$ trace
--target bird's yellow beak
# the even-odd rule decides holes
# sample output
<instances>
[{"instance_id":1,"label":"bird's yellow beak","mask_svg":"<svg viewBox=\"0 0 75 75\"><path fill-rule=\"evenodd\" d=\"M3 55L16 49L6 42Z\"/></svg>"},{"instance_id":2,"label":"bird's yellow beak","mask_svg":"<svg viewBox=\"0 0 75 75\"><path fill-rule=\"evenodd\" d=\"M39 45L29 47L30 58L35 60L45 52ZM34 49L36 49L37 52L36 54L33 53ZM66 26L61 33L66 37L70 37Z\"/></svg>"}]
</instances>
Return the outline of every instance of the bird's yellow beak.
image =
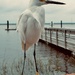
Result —
<instances>
[{"instance_id":1,"label":"bird's yellow beak","mask_svg":"<svg viewBox=\"0 0 75 75\"><path fill-rule=\"evenodd\" d=\"M44 1L47 3L45 4L56 4L65 5L65 3L56 1L48 0Z\"/></svg>"}]
</instances>

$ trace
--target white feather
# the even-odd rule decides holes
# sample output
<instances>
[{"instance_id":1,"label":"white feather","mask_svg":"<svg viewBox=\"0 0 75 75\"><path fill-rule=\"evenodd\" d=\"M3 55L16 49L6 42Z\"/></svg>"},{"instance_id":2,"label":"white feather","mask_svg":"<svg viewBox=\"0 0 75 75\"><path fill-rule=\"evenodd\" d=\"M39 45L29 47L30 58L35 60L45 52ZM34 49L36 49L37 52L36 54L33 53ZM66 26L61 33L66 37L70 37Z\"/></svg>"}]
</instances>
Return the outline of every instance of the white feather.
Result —
<instances>
[{"instance_id":1,"label":"white feather","mask_svg":"<svg viewBox=\"0 0 75 75\"><path fill-rule=\"evenodd\" d=\"M24 43L24 44L28 44L30 46L34 44L38 41L41 34L42 30L44 26L45 18L45 12L43 8L43 7L34 6L32 7L31 7L23 12L20 16L18 22L17 29L19 32L21 37L21 41L25 42ZM27 49L28 49L28 48L27 47Z\"/></svg>"}]
</instances>

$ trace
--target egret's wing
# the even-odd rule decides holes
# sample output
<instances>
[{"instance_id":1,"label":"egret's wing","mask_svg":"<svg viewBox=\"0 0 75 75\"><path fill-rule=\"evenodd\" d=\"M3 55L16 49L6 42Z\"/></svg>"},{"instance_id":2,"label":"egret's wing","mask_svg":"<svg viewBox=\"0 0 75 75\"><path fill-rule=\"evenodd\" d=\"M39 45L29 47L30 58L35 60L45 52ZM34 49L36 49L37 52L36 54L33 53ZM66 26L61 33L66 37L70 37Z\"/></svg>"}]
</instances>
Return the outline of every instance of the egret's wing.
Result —
<instances>
[{"instance_id":1,"label":"egret's wing","mask_svg":"<svg viewBox=\"0 0 75 75\"><path fill-rule=\"evenodd\" d=\"M41 27L41 29L43 29L45 21L45 13L43 7L38 7L36 8L35 6L35 10L31 9L28 9L20 15L18 22L17 29L19 31L21 38L22 41L25 42L25 33L27 28L28 20L30 19L31 15L38 23ZM31 22L32 20L33 19L30 20ZM34 23L34 22L33 21L33 23Z\"/></svg>"},{"instance_id":2,"label":"egret's wing","mask_svg":"<svg viewBox=\"0 0 75 75\"><path fill-rule=\"evenodd\" d=\"M17 26L17 31L20 33L21 39L25 44L25 33L27 25L28 15L27 16L26 12L24 12L20 15Z\"/></svg>"}]
</instances>

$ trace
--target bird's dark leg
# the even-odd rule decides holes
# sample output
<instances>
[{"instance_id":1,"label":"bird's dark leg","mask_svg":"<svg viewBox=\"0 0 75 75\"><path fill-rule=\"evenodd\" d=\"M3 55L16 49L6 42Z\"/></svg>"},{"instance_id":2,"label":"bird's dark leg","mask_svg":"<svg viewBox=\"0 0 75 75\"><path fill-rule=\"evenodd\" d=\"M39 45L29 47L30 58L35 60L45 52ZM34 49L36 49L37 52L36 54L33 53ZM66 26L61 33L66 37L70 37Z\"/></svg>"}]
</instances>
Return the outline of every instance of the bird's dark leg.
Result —
<instances>
[{"instance_id":1,"label":"bird's dark leg","mask_svg":"<svg viewBox=\"0 0 75 75\"><path fill-rule=\"evenodd\" d=\"M26 44L24 44L24 58L23 67L21 75L25 74L24 73L25 62L26 56Z\"/></svg>"},{"instance_id":2,"label":"bird's dark leg","mask_svg":"<svg viewBox=\"0 0 75 75\"><path fill-rule=\"evenodd\" d=\"M34 54L33 52L35 64L36 70L36 75L39 75L37 66L36 57L36 44L34 44Z\"/></svg>"}]
</instances>

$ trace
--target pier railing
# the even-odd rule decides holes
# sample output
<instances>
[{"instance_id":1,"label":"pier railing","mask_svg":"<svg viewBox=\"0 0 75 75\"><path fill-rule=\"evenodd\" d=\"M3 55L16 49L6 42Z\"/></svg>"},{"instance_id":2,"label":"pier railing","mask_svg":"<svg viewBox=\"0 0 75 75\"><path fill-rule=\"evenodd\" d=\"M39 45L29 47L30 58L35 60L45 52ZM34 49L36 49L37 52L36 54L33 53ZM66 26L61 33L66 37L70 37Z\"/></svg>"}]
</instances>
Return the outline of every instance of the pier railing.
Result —
<instances>
[{"instance_id":1,"label":"pier railing","mask_svg":"<svg viewBox=\"0 0 75 75\"><path fill-rule=\"evenodd\" d=\"M55 28L45 28L45 29L42 35L41 34L41 39L46 41L50 43L64 48L72 51L75 51L75 29L69 29Z\"/></svg>"}]
</instances>

